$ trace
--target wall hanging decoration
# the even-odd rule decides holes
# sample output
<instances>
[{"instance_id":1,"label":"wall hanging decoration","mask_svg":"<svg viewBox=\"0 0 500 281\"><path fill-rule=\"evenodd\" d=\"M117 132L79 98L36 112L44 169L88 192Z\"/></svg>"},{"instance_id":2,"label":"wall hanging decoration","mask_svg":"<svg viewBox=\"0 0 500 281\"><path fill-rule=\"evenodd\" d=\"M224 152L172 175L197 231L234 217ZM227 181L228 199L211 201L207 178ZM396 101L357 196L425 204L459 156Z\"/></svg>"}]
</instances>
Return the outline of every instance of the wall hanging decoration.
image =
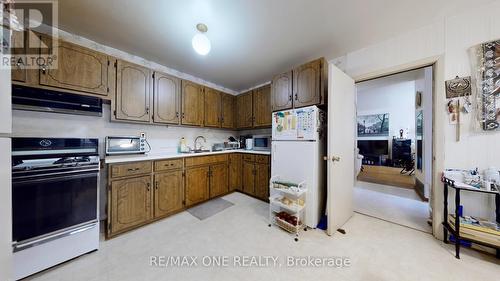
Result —
<instances>
[{"instance_id":1,"label":"wall hanging decoration","mask_svg":"<svg viewBox=\"0 0 500 281\"><path fill-rule=\"evenodd\" d=\"M448 80L445 82L446 88L446 98L448 99L452 98L463 97L471 95L471 78L470 76L461 78L457 76L456 75L455 79Z\"/></svg>"},{"instance_id":2,"label":"wall hanging decoration","mask_svg":"<svg viewBox=\"0 0 500 281\"><path fill-rule=\"evenodd\" d=\"M477 103L477 116L481 129L485 131L500 131L500 39L497 40L481 44L472 48L472 69L475 76L477 93L476 97Z\"/></svg>"},{"instance_id":3,"label":"wall hanging decoration","mask_svg":"<svg viewBox=\"0 0 500 281\"><path fill-rule=\"evenodd\" d=\"M362 115L357 117L358 137L384 136L389 136L389 113L384 113L386 114L382 114Z\"/></svg>"}]
</instances>

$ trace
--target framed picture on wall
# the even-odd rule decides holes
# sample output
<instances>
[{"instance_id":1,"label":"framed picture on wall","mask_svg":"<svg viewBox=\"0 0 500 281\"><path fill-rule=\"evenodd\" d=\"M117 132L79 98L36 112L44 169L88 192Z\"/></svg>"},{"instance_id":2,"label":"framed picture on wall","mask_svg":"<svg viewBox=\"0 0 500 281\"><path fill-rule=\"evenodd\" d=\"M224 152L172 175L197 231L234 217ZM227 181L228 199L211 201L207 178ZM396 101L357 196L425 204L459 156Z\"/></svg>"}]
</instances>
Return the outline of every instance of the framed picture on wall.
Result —
<instances>
[{"instance_id":1,"label":"framed picture on wall","mask_svg":"<svg viewBox=\"0 0 500 281\"><path fill-rule=\"evenodd\" d=\"M357 117L357 123L358 137L383 136L389 136L389 113L385 113L383 114L361 115Z\"/></svg>"}]
</instances>

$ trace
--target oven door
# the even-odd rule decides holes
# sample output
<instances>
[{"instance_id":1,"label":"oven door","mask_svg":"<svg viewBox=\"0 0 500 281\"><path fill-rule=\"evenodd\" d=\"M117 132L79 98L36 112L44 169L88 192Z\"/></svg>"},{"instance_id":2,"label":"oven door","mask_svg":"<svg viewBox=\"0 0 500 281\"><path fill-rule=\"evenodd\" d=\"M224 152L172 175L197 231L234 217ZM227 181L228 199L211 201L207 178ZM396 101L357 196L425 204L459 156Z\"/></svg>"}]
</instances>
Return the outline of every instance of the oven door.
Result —
<instances>
[{"instance_id":1,"label":"oven door","mask_svg":"<svg viewBox=\"0 0 500 281\"><path fill-rule=\"evenodd\" d=\"M98 214L98 190L99 170L97 168L85 171L67 172L59 174L55 173L49 175L33 176L22 178L13 178L12 187L13 221L13 234L14 248L18 247L23 248L22 243L33 244L34 240L42 241L47 237L53 237L63 233L69 233L92 222L97 222Z\"/></svg>"}]
</instances>

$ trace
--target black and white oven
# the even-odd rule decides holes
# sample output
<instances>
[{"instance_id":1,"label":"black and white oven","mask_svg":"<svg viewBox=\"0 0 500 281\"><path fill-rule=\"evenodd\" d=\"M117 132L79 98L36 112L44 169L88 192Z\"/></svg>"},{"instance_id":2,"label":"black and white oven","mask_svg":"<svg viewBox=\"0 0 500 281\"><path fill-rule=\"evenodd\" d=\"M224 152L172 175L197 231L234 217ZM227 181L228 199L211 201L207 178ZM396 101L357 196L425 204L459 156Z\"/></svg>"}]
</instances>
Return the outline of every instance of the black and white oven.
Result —
<instances>
[{"instance_id":1,"label":"black and white oven","mask_svg":"<svg viewBox=\"0 0 500 281\"><path fill-rule=\"evenodd\" d=\"M99 233L98 195L100 163L98 153L98 139L85 139L25 138L12 138L12 193L13 223L12 227L14 260L14 271L16 279L23 278L44 269L91 251L98 249Z\"/></svg>"}]
</instances>

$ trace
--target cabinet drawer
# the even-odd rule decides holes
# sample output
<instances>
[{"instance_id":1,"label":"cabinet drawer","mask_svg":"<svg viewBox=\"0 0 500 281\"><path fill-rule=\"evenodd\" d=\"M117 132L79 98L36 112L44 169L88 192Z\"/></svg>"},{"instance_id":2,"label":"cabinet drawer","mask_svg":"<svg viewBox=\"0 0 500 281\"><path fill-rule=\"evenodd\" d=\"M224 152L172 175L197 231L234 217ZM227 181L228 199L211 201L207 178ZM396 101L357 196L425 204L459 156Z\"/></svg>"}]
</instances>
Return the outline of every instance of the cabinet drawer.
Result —
<instances>
[{"instance_id":1,"label":"cabinet drawer","mask_svg":"<svg viewBox=\"0 0 500 281\"><path fill-rule=\"evenodd\" d=\"M255 160L255 155L251 154L243 154L243 156L242 156L244 161L250 161L254 162Z\"/></svg>"},{"instance_id":2,"label":"cabinet drawer","mask_svg":"<svg viewBox=\"0 0 500 281\"><path fill-rule=\"evenodd\" d=\"M146 174L151 173L152 169L151 162L149 161L142 161L140 162L129 163L123 164L114 164L110 165L110 174L111 178L114 178L130 176L142 174Z\"/></svg>"},{"instance_id":3,"label":"cabinet drawer","mask_svg":"<svg viewBox=\"0 0 500 281\"><path fill-rule=\"evenodd\" d=\"M154 170L156 171L160 171L176 169L182 169L183 167L183 159L168 159L170 160L165 160L155 161L154 164Z\"/></svg>"},{"instance_id":4,"label":"cabinet drawer","mask_svg":"<svg viewBox=\"0 0 500 281\"><path fill-rule=\"evenodd\" d=\"M256 160L254 160L258 163L268 164L270 161L269 159L270 157L266 155L257 155L255 156Z\"/></svg>"},{"instance_id":5,"label":"cabinet drawer","mask_svg":"<svg viewBox=\"0 0 500 281\"><path fill-rule=\"evenodd\" d=\"M188 167L203 165L204 165L221 162L227 162L228 160L228 154L221 154L219 155L207 156L193 157L189 157L185 159L185 166Z\"/></svg>"}]
</instances>

